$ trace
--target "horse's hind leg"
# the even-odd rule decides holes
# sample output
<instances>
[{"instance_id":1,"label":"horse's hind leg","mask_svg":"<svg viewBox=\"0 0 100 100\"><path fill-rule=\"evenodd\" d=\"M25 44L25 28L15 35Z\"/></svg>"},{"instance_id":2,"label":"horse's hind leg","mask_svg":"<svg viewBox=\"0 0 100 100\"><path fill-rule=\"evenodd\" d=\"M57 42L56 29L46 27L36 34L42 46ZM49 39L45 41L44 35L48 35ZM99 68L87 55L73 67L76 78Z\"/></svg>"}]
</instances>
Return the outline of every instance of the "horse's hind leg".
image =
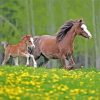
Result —
<instances>
[{"instance_id":1,"label":"horse's hind leg","mask_svg":"<svg viewBox=\"0 0 100 100\"><path fill-rule=\"evenodd\" d=\"M2 63L2 65L5 65L8 60L9 60L10 56L9 54L5 54L4 59Z\"/></svg>"},{"instance_id":2,"label":"horse's hind leg","mask_svg":"<svg viewBox=\"0 0 100 100\"><path fill-rule=\"evenodd\" d=\"M47 69L47 66L49 59L44 56L44 62L39 66L45 66Z\"/></svg>"},{"instance_id":3,"label":"horse's hind leg","mask_svg":"<svg viewBox=\"0 0 100 100\"><path fill-rule=\"evenodd\" d=\"M68 58L69 62L70 65L75 65L75 62L72 55Z\"/></svg>"}]
</instances>

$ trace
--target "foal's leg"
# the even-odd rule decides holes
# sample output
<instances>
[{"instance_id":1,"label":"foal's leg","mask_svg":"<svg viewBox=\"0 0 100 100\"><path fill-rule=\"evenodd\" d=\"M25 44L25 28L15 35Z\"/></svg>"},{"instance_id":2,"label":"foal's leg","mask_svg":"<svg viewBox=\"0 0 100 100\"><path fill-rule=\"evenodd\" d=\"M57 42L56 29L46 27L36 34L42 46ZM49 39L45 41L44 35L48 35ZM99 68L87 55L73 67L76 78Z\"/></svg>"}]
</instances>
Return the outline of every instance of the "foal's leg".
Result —
<instances>
[{"instance_id":1,"label":"foal's leg","mask_svg":"<svg viewBox=\"0 0 100 100\"><path fill-rule=\"evenodd\" d=\"M30 55L26 53L22 53L20 54L27 58L26 65L24 66L29 66L29 59Z\"/></svg>"},{"instance_id":2,"label":"foal's leg","mask_svg":"<svg viewBox=\"0 0 100 100\"><path fill-rule=\"evenodd\" d=\"M18 57L14 58L13 57L15 65L18 66Z\"/></svg>"},{"instance_id":3,"label":"foal's leg","mask_svg":"<svg viewBox=\"0 0 100 100\"><path fill-rule=\"evenodd\" d=\"M28 53L24 54L26 53L23 53L21 54L27 58L26 65L27 66L29 66L29 57L31 57L34 63L34 67L37 67L37 64L34 58L34 56Z\"/></svg>"},{"instance_id":4,"label":"foal's leg","mask_svg":"<svg viewBox=\"0 0 100 100\"><path fill-rule=\"evenodd\" d=\"M10 55L5 53L4 59L2 63L2 65L5 65L8 60L9 60L10 56Z\"/></svg>"},{"instance_id":5,"label":"foal's leg","mask_svg":"<svg viewBox=\"0 0 100 100\"><path fill-rule=\"evenodd\" d=\"M34 66L36 69L37 65L37 64L33 55L29 54L32 59L34 63Z\"/></svg>"},{"instance_id":6,"label":"foal's leg","mask_svg":"<svg viewBox=\"0 0 100 100\"><path fill-rule=\"evenodd\" d=\"M26 55L27 61L26 62L26 66L29 66L29 55L28 54Z\"/></svg>"}]
</instances>

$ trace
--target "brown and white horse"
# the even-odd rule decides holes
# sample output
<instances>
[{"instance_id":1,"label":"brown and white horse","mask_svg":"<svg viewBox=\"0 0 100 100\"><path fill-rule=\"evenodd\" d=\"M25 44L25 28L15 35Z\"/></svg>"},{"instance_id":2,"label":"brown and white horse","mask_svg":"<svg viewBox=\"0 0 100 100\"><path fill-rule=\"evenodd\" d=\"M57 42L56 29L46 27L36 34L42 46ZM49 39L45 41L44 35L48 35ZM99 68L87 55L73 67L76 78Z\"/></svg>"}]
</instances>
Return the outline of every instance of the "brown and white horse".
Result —
<instances>
[{"instance_id":1,"label":"brown and white horse","mask_svg":"<svg viewBox=\"0 0 100 100\"><path fill-rule=\"evenodd\" d=\"M10 56L12 56L14 60L16 66L18 66L18 57L22 56L27 58L26 66L30 65L29 64L29 57L31 57L34 63L34 67L37 67L37 64L34 58L34 56L28 53L28 47L34 47L35 48L33 37L29 35L27 35L23 36L23 37L19 43L15 45L9 45L11 44L6 45L3 41L2 44L4 45L5 51L4 62L3 60L2 65L7 64L5 63L9 60Z\"/></svg>"},{"instance_id":2,"label":"brown and white horse","mask_svg":"<svg viewBox=\"0 0 100 100\"><path fill-rule=\"evenodd\" d=\"M88 30L87 27L83 21L84 20L74 20L70 21L67 22L63 25L62 26L59 31L58 31L56 36L52 36L48 35L38 36L34 38L35 44L36 45L37 45L35 49L34 50L33 55L34 55L36 60L39 59L40 56L43 55L45 59L45 62L43 63L47 63L49 60L50 59L60 59L65 69L70 69L74 68L71 66L75 64L75 63L72 56L74 47L74 40L77 35L80 35L86 38L91 38L92 36ZM66 64L66 58L69 62L69 64Z\"/></svg>"}]
</instances>

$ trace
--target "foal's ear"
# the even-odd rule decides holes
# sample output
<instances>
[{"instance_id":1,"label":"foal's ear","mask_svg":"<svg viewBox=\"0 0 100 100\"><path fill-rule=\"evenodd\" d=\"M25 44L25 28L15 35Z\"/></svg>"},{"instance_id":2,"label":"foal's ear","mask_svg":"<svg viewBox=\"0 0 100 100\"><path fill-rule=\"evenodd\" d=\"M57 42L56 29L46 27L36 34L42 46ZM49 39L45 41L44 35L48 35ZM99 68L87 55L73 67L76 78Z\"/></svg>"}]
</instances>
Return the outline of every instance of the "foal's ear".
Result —
<instances>
[{"instance_id":1,"label":"foal's ear","mask_svg":"<svg viewBox=\"0 0 100 100\"><path fill-rule=\"evenodd\" d=\"M31 35L27 35L24 37L28 38L32 36Z\"/></svg>"}]
</instances>

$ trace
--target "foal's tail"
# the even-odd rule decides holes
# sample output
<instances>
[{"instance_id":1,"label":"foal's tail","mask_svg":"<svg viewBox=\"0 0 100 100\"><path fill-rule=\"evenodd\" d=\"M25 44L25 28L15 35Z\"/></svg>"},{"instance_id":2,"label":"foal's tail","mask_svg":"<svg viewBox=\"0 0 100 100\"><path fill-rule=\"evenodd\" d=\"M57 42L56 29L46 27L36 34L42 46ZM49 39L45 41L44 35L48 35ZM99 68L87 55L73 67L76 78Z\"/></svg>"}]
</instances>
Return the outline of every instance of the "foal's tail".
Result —
<instances>
[{"instance_id":1,"label":"foal's tail","mask_svg":"<svg viewBox=\"0 0 100 100\"><path fill-rule=\"evenodd\" d=\"M3 41L2 43L1 41L1 45L5 48L4 49L8 46L8 42Z\"/></svg>"}]
</instances>

